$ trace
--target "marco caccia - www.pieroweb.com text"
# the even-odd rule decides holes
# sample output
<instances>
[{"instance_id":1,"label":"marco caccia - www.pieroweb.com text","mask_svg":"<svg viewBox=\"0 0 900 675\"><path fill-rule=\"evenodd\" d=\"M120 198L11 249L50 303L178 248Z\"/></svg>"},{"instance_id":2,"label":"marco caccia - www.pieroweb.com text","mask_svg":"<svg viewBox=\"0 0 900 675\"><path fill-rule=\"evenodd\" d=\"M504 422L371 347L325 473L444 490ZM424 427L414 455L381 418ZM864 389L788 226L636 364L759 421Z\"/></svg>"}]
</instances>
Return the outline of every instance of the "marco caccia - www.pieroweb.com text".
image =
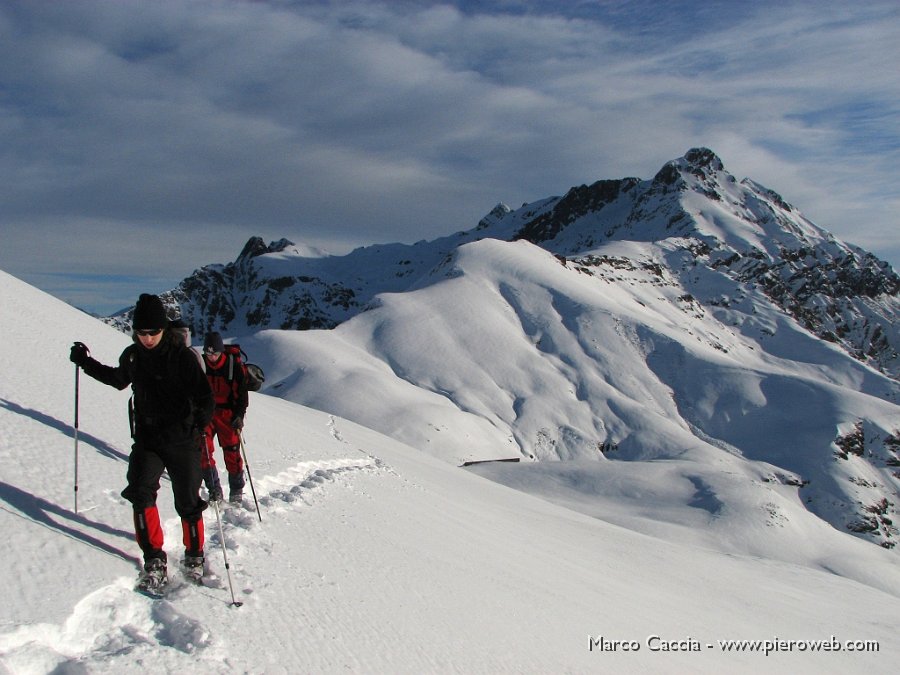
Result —
<instances>
[{"instance_id":1,"label":"marco caccia - www.pieroweb.com text","mask_svg":"<svg viewBox=\"0 0 900 675\"><path fill-rule=\"evenodd\" d=\"M790 640L777 637L761 640L720 640L704 643L689 636L672 640L656 635L649 636L644 641L632 640L611 639L601 635L595 637L589 635L589 652L638 652L644 648L652 652L700 652L717 648L723 651L746 652L760 652L766 655L775 652L880 652L879 642L870 640L854 640L840 641L833 635L826 639L818 640Z\"/></svg>"}]
</instances>

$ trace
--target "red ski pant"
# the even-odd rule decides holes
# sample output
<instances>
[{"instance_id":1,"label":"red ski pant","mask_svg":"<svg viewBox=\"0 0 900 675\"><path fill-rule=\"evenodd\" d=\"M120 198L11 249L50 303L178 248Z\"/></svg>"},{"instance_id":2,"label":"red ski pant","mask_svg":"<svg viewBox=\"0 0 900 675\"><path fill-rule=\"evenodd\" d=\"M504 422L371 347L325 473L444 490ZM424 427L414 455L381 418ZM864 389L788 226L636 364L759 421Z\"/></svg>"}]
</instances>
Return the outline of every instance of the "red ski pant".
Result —
<instances>
[{"instance_id":1,"label":"red ski pant","mask_svg":"<svg viewBox=\"0 0 900 675\"><path fill-rule=\"evenodd\" d=\"M219 445L223 450L225 464L228 474L241 474L243 470L243 462L240 452L240 438L237 431L231 426L234 415L233 410L226 408L217 408L210 424L206 430L206 447L201 455L201 469L205 470L216 467L214 452L214 436L218 439Z\"/></svg>"},{"instance_id":2,"label":"red ski pant","mask_svg":"<svg viewBox=\"0 0 900 675\"><path fill-rule=\"evenodd\" d=\"M166 556L163 550L164 538L157 506L153 505L140 510L134 510L134 520L136 541L144 554L145 561L155 557L166 561ZM193 521L182 518L182 539L186 554L196 556L202 556L205 537L203 517Z\"/></svg>"}]
</instances>

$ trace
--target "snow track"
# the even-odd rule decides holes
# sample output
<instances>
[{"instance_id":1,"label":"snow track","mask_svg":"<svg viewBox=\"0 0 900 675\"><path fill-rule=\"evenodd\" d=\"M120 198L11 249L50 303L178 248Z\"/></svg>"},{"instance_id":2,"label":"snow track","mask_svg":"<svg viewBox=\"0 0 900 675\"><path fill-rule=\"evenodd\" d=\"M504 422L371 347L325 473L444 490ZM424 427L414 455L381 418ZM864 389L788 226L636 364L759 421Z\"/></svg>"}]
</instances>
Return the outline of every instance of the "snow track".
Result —
<instances>
[{"instance_id":1,"label":"snow track","mask_svg":"<svg viewBox=\"0 0 900 675\"><path fill-rule=\"evenodd\" d=\"M258 498L262 508L282 508L286 505L292 505L299 501L304 501L310 491L321 489L328 483L334 482L351 472L366 470L379 470L382 466L381 462L373 458L350 458L343 459L302 462L274 476L263 478L259 484Z\"/></svg>"},{"instance_id":2,"label":"snow track","mask_svg":"<svg viewBox=\"0 0 900 675\"><path fill-rule=\"evenodd\" d=\"M133 592L134 578L122 577L84 597L61 625L45 623L26 625L0 635L0 672L22 674L57 672L168 672L188 668L213 672L228 672L228 661L215 636L220 612L229 612L229 597L220 538L213 511L208 510L206 520L207 541L206 554L208 574L202 587L189 584L179 575L181 521L176 517L165 519L164 526L169 557L169 588L164 599L154 600ZM290 518L290 512L305 508L327 498L330 488L352 488L352 476L361 472L376 473L384 467L375 457L303 461L274 475L261 477L255 485L263 516ZM278 544L268 536L252 509L254 504L247 491L243 508L230 505L219 508L236 591L248 597L254 593L253 562L244 559L242 550L270 555ZM251 611L232 608L234 612Z\"/></svg>"},{"instance_id":3,"label":"snow track","mask_svg":"<svg viewBox=\"0 0 900 675\"><path fill-rule=\"evenodd\" d=\"M152 668L154 663L170 663L169 653L200 655L210 646L211 635L201 622L181 612L176 605L176 599L153 601L138 595L132 590L133 580L123 577L89 595L75 606L72 614L62 625L42 624L21 627L11 633L0 635L0 653L3 657L3 664L16 673L77 672L103 672L103 664L130 662L136 667ZM172 595L181 595L180 587Z\"/></svg>"}]
</instances>

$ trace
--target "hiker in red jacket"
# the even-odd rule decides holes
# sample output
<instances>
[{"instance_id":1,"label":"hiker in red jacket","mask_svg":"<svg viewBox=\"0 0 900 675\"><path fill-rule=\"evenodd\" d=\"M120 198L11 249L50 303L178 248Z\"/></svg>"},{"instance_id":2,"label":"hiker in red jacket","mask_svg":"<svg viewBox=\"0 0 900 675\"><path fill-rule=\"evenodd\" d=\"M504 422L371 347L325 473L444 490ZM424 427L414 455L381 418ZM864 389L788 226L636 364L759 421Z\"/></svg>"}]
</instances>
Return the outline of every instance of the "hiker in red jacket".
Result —
<instances>
[{"instance_id":1,"label":"hiker in red jacket","mask_svg":"<svg viewBox=\"0 0 900 675\"><path fill-rule=\"evenodd\" d=\"M212 420L206 431L205 447L201 459L201 467L210 500L222 500L223 494L214 457L214 436L218 437L218 442L223 451L229 482L229 502L241 504L245 482L240 447L240 434L249 400L243 368L237 357L226 353L221 335L217 332L209 332L204 342L204 357L206 365L206 374L215 399L215 412Z\"/></svg>"}]
</instances>

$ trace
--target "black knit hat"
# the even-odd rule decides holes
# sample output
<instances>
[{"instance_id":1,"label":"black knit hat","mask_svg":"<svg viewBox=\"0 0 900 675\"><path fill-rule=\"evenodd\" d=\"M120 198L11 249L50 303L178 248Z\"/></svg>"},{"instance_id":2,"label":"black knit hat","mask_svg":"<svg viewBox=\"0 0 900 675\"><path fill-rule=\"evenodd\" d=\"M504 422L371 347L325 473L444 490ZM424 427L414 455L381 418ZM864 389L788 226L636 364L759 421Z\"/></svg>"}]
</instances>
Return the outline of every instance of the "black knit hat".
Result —
<instances>
[{"instance_id":1,"label":"black knit hat","mask_svg":"<svg viewBox=\"0 0 900 675\"><path fill-rule=\"evenodd\" d=\"M135 306L132 323L134 329L148 329L165 328L168 324L168 320L165 309L159 297L154 295L146 294L141 294Z\"/></svg>"},{"instance_id":2,"label":"black knit hat","mask_svg":"<svg viewBox=\"0 0 900 675\"><path fill-rule=\"evenodd\" d=\"M204 351L208 351L211 350L215 352L220 353L224 351L224 342L219 332L211 332L206 335L204 343Z\"/></svg>"}]
</instances>

